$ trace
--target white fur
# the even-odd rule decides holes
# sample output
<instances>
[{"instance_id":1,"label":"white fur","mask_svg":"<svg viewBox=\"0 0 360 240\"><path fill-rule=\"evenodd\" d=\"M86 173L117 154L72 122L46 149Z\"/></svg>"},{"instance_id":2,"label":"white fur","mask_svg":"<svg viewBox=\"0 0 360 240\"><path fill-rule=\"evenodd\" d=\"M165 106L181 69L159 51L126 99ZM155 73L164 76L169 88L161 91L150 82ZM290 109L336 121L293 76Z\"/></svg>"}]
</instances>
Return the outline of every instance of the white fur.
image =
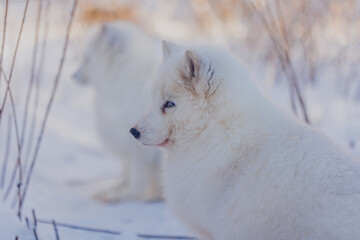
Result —
<instances>
[{"instance_id":1,"label":"white fur","mask_svg":"<svg viewBox=\"0 0 360 240\"><path fill-rule=\"evenodd\" d=\"M159 180L160 151L154 148L147 148L138 144L128 133L134 121L140 117L147 104L147 97L145 87L146 81L154 72L162 57L156 52L157 48L152 39L132 24L124 22L104 23L88 44L81 67L73 76L78 82L91 84L96 90L95 108L98 131L107 148L122 160L124 177L119 184L98 194L97 198L106 202L115 202L121 200L155 200L160 199L161 195Z\"/></svg>"},{"instance_id":2,"label":"white fur","mask_svg":"<svg viewBox=\"0 0 360 240\"><path fill-rule=\"evenodd\" d=\"M283 113L265 98L250 79L244 73L241 64L229 54L213 48L199 47L187 51L164 42L164 55L165 59L153 81L152 100L151 107L135 126L141 133L140 141L148 146L161 144L167 155L163 165L163 178L165 190L165 198L176 215L197 234L200 239L223 240L354 240L360 239L360 163L345 153L335 144L316 130ZM166 109L165 113L160 112L160 107L169 99L177 106Z\"/></svg>"}]
</instances>

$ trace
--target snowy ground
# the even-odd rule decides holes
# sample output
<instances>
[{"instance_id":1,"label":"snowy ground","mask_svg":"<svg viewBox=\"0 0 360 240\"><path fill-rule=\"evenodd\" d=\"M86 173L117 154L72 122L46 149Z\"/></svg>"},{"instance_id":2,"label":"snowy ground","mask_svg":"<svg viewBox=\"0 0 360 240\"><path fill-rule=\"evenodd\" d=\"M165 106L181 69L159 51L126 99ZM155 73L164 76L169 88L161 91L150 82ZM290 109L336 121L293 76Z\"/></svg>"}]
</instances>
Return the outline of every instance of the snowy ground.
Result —
<instances>
[{"instance_id":1,"label":"snowy ground","mask_svg":"<svg viewBox=\"0 0 360 240\"><path fill-rule=\"evenodd\" d=\"M52 111L50 116L24 208L23 216L33 220L31 209L35 209L37 219L48 220L56 220L56 222L116 231L122 234L118 235L75 230L59 227L60 240L74 240L140 239L137 234L188 236L191 234L171 215L164 203L125 203L106 205L97 202L91 198L101 187L114 180L120 172L118 161L108 154L97 137L92 109L93 90L79 86L70 79L79 61L83 44L82 29L76 24L68 51L68 55ZM305 97L309 103L309 111L314 126L319 128L349 151L360 157L360 105L346 101L324 86L317 86L316 88L306 90ZM41 89L39 116L43 116L56 70L60 59L65 29L64 19L67 19L70 4L61 5L51 12L52 18L50 33ZM24 106L26 89L28 85L33 41L33 23L29 21L25 24L23 39L20 45L19 54L16 62L12 87L17 108L18 117L21 119ZM14 239L17 234L20 240L34 240L33 232L27 229L25 221L19 224L15 210L9 210L13 207L16 194L14 189L6 202L0 202L0 239ZM7 74L14 48L23 6L21 2L10 8L7 40L4 67ZM286 85L275 88L270 84L261 84L262 88L276 102L289 112L288 99ZM8 110L0 129L0 164L6 147L8 116ZM40 224L36 227L39 239L56 239L52 225ZM8 169L12 169L16 156L16 150L13 146ZM42 117L40 117L35 128L38 132ZM36 5L30 5L29 11L34 13ZM7 184L9 180L10 170L7 170ZM11 143L15 145L14 134ZM3 196L4 191L0 191L0 196ZM328 96L333 96L330 102Z\"/></svg>"}]
</instances>

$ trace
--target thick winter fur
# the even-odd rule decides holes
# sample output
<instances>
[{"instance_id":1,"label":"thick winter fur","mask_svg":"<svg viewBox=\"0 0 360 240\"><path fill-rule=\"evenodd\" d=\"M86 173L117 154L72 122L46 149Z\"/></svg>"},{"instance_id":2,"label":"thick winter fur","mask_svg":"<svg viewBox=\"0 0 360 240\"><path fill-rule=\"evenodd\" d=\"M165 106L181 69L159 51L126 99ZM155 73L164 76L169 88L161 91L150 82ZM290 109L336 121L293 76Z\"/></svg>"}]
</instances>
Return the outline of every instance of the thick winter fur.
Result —
<instances>
[{"instance_id":1,"label":"thick winter fur","mask_svg":"<svg viewBox=\"0 0 360 240\"><path fill-rule=\"evenodd\" d=\"M360 166L358 161L344 153L331 141L313 128L303 124L280 111L265 98L250 79L245 75L241 65L234 57L224 51L205 47L186 49L164 41L164 60L153 82L151 106L135 127L142 133L139 139L145 145L161 145L167 155L164 164L163 178L165 190L165 198L176 215L198 235L199 239L218 240L360 240ZM172 101L176 106L165 108L160 109L166 101Z\"/></svg>"},{"instance_id":2,"label":"thick winter fur","mask_svg":"<svg viewBox=\"0 0 360 240\"><path fill-rule=\"evenodd\" d=\"M78 82L92 85L95 89L96 96L95 105L97 128L100 135L105 144L123 163L123 178L119 184L98 194L97 198L106 202L115 202L121 200L155 200L160 199L161 195L159 180L160 180L160 151L154 148L147 148L138 144L128 133L129 129L146 108L148 98L145 89L146 82L153 74L160 62L161 56L152 39L132 24L123 22L104 23L90 42L85 53L81 66L74 77Z\"/></svg>"}]
</instances>

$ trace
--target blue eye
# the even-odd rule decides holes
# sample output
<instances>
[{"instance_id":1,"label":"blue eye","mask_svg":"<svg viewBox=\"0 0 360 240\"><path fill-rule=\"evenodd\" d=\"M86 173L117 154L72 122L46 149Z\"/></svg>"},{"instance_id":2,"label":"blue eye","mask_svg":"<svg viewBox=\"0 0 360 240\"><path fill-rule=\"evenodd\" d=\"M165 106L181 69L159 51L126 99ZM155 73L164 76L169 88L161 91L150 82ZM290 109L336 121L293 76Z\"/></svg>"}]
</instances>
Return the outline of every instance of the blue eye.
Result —
<instances>
[{"instance_id":1,"label":"blue eye","mask_svg":"<svg viewBox=\"0 0 360 240\"><path fill-rule=\"evenodd\" d=\"M165 108L170 108L175 106L175 104L174 103L170 101L166 101L166 103L162 106Z\"/></svg>"},{"instance_id":2,"label":"blue eye","mask_svg":"<svg viewBox=\"0 0 360 240\"><path fill-rule=\"evenodd\" d=\"M175 105L176 104L170 101L166 101L162 107L161 108L162 112L165 113L165 109L168 108L174 107Z\"/></svg>"}]
</instances>

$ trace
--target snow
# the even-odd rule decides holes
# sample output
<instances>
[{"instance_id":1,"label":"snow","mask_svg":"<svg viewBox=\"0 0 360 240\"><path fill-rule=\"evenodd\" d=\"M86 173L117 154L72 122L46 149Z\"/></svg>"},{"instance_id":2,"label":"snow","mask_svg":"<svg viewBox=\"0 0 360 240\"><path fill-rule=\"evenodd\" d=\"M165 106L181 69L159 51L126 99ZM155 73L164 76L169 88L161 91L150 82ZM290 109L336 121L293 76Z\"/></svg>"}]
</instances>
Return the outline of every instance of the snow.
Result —
<instances>
[{"instance_id":1,"label":"snow","mask_svg":"<svg viewBox=\"0 0 360 240\"><path fill-rule=\"evenodd\" d=\"M140 239L137 234L192 236L172 214L164 203L123 203L106 205L93 200L92 196L103 187L114 181L121 171L117 160L107 152L96 134L92 105L93 94L92 89L77 85L70 79L80 60L86 30L78 23L74 27L61 80L42 143L23 211L23 222L19 221L16 215L16 189L14 188L6 202L0 201L0 239L13 239L18 235L20 240L34 240L33 230L34 224L32 210L34 209L38 219L108 230L119 231L121 235L98 233L58 227L61 239L81 240ZM313 125L321 130L354 155L360 157L360 110L359 103L345 99L324 83L317 85L304 91ZM70 3L65 1L52 8L50 27L49 38L42 80L38 117L34 133L38 134L39 129L59 62L64 39L65 28L64 19L68 19ZM12 88L17 108L17 117L21 120L24 107L26 90L28 85L33 43L34 21L26 20L24 33L15 67ZM176 39L188 39L191 32L177 21L168 21L169 13L163 9L152 21L158 36ZM11 4L4 61L4 68L7 74L10 67L10 60L13 53L24 4L21 1L15 4ZM288 88L284 85L265 82L261 86L271 99L287 111L291 111L288 102ZM8 104L0 130L0 160L6 149L8 119L10 108ZM54 229L52 225L39 223L36 228L39 239L55 239ZM16 144L14 132L12 133L11 144L11 152L6 181L7 185L16 157ZM264 79L266 72L260 71L258 65L256 69L251 69L256 77ZM30 4L29 15L33 19L37 4ZM0 95L2 100L4 83L2 81ZM24 219L30 219L29 229ZM0 196L2 199L4 191L0 191ZM26 135L29 136L30 123ZM41 29L40 36L44 33Z\"/></svg>"},{"instance_id":2,"label":"snow","mask_svg":"<svg viewBox=\"0 0 360 240\"><path fill-rule=\"evenodd\" d=\"M15 212L11 210L5 205L1 204L0 207L0 214L1 218L0 219L1 239L14 239L14 236L18 236L25 237L28 239L33 239L29 237L31 236L30 231L24 226L25 225L20 223L16 216L16 212Z\"/></svg>"}]
</instances>

